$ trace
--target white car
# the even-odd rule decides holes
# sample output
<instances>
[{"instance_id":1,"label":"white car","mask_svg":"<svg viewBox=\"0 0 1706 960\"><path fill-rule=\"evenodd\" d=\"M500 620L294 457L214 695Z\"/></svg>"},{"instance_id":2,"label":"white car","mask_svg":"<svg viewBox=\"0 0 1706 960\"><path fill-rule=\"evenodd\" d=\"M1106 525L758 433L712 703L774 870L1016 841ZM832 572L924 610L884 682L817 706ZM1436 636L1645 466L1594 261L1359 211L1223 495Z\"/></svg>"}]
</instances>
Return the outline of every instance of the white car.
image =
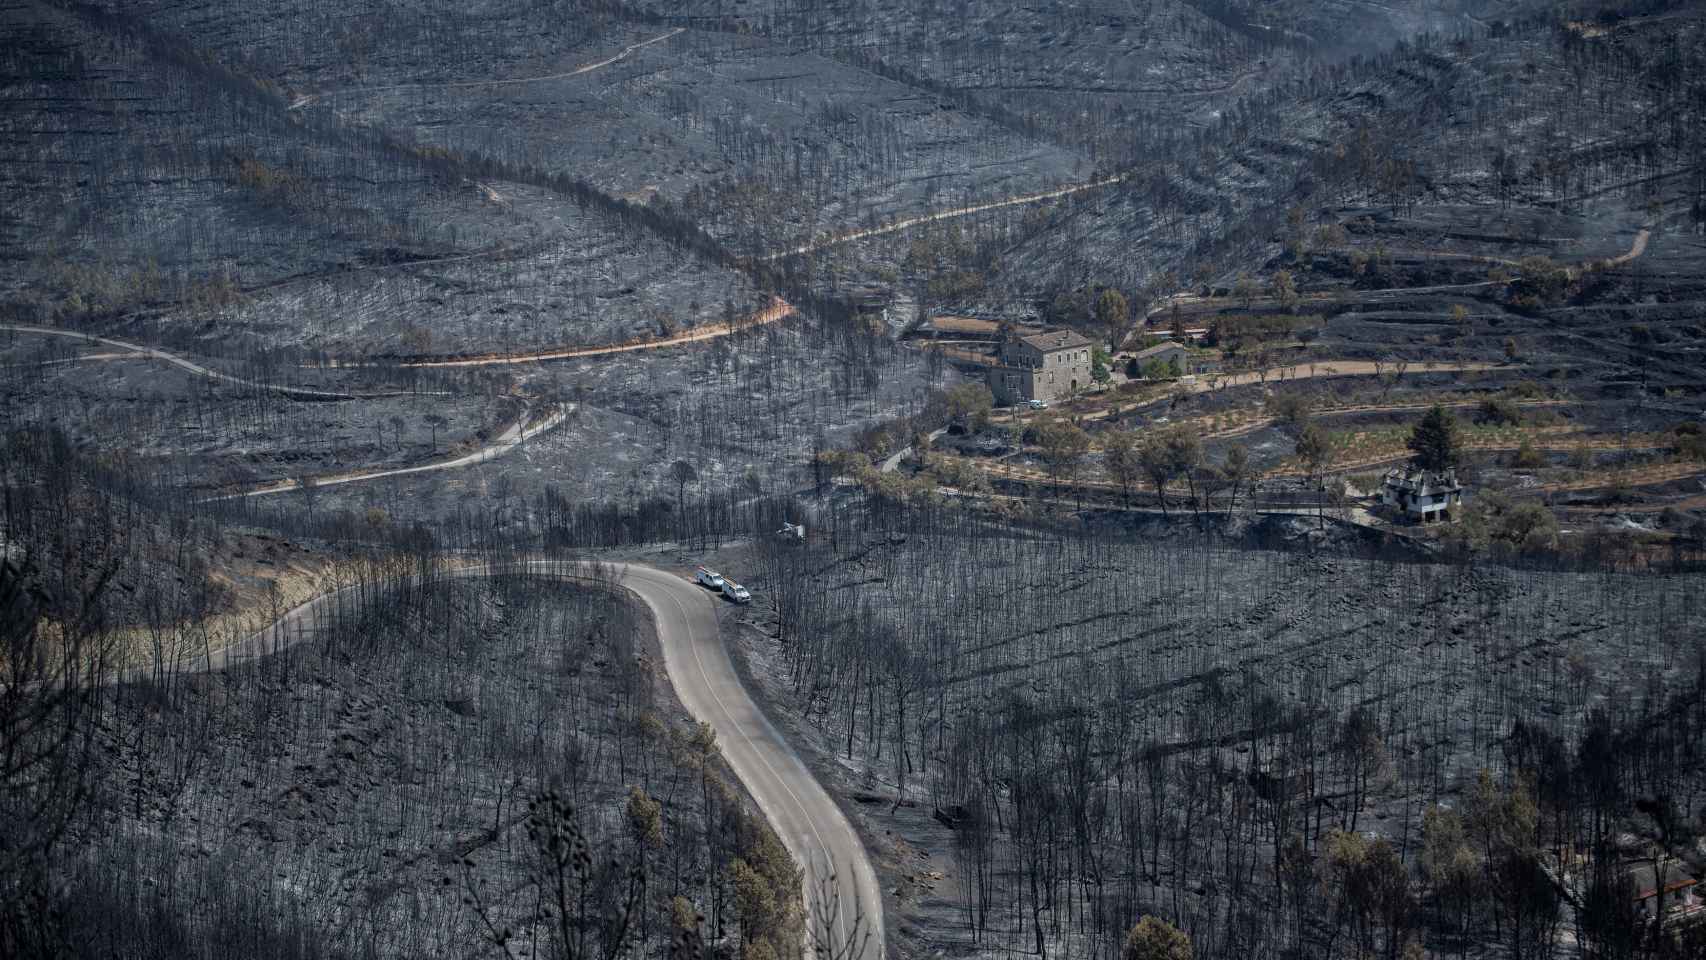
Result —
<instances>
[{"instance_id":1,"label":"white car","mask_svg":"<svg viewBox=\"0 0 1706 960\"><path fill-rule=\"evenodd\" d=\"M738 604L750 603L751 595L747 588L731 580L724 579L723 592L727 598Z\"/></svg>"},{"instance_id":2,"label":"white car","mask_svg":"<svg viewBox=\"0 0 1706 960\"><path fill-rule=\"evenodd\" d=\"M721 575L706 567L701 566L696 568L696 582L713 590L721 592L724 588L725 582Z\"/></svg>"},{"instance_id":3,"label":"white car","mask_svg":"<svg viewBox=\"0 0 1706 960\"><path fill-rule=\"evenodd\" d=\"M1045 401L1038 399L1031 399L1026 402L1026 405L1030 408L1036 410L1046 409L1048 405Z\"/></svg>"}]
</instances>

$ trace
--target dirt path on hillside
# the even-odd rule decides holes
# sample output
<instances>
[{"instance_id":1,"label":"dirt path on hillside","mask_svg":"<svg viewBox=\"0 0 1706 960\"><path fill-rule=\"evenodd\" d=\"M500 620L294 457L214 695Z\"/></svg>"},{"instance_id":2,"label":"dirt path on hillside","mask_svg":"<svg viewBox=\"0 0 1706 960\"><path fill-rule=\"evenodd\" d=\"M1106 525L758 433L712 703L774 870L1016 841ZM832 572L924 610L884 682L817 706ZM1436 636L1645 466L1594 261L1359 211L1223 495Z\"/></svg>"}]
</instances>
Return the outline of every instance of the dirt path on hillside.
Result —
<instances>
[{"instance_id":1,"label":"dirt path on hillside","mask_svg":"<svg viewBox=\"0 0 1706 960\"><path fill-rule=\"evenodd\" d=\"M1299 309L1314 305L1324 305L1347 302L1367 302L1384 296L1395 300L1400 295L1411 295L1467 292L1492 286L1502 286L1504 282L1488 280L1457 284L1445 284L1416 287L1393 287L1365 290L1346 289L1300 295L1295 308ZM1167 298L1162 303L1145 314L1146 319L1171 310L1175 306L1190 307L1199 312L1206 312L1235 306L1245 309L1270 305L1275 301L1273 297L1262 295L1251 296L1247 305L1241 297L1203 297L1196 295L1182 294Z\"/></svg>"},{"instance_id":2,"label":"dirt path on hillside","mask_svg":"<svg viewBox=\"0 0 1706 960\"><path fill-rule=\"evenodd\" d=\"M1616 486L1634 486L1647 484L1671 482L1699 475L1706 474L1706 464L1692 462L1651 464L1639 467L1608 479L1603 477L1541 485L1531 489L1544 492L1580 492ZM1654 509L1661 509L1672 504L1659 504Z\"/></svg>"},{"instance_id":3,"label":"dirt path on hillside","mask_svg":"<svg viewBox=\"0 0 1706 960\"><path fill-rule=\"evenodd\" d=\"M1190 392L1198 393L1244 385L1266 383L1279 384L1296 380L1356 376L1366 376L1390 373L1400 375L1392 363L1349 360L1338 360L1298 364L1275 368L1265 372L1249 371L1220 378L1212 383L1200 379L1197 383L1189 385ZM1408 376L1433 373L1466 372L1479 372L1501 368L1506 365L1487 363L1448 364L1421 365L1412 363L1405 367L1401 375Z\"/></svg>"},{"instance_id":4,"label":"dirt path on hillside","mask_svg":"<svg viewBox=\"0 0 1706 960\"><path fill-rule=\"evenodd\" d=\"M769 306L732 324L707 324L667 337L600 346L555 348L532 352L380 362L372 361L334 361L304 365L309 367L366 368L393 366L416 368L490 366L607 355L665 348L712 340L779 321L795 313L795 307L778 297L773 297ZM351 393L260 382L224 373L160 349L65 329L0 323L0 331L71 338L115 348L123 354L99 354L83 358L69 358L63 362L91 359L115 360L128 358L151 359L171 364L199 376L277 393L296 399L325 400L375 399L402 396L442 396L445 392L403 391Z\"/></svg>"},{"instance_id":5,"label":"dirt path on hillside","mask_svg":"<svg viewBox=\"0 0 1706 960\"><path fill-rule=\"evenodd\" d=\"M1308 411L1311 418L1367 413L1385 413L1424 412L1436 405L1449 410L1479 406L1484 400L1458 400L1436 403L1415 403L1384 405L1370 404L1339 408L1328 408ZM1223 439L1243 436L1272 425L1277 421L1275 417L1261 417L1250 422L1219 430L1202 433L1200 439ZM1518 407L1542 407L1567 405L1570 401L1560 400L1526 400L1517 402Z\"/></svg>"},{"instance_id":6,"label":"dirt path on hillside","mask_svg":"<svg viewBox=\"0 0 1706 960\"><path fill-rule=\"evenodd\" d=\"M221 372L161 349L65 329L24 325L0 324L0 331L38 335L64 337L115 348L140 358L164 362L201 377L275 393L294 399L339 401L388 398L403 396L441 396L445 393L397 390L369 393L355 393L325 390L257 381Z\"/></svg>"},{"instance_id":7,"label":"dirt path on hillside","mask_svg":"<svg viewBox=\"0 0 1706 960\"><path fill-rule=\"evenodd\" d=\"M795 307L778 297L773 297L771 304L759 312L730 324L705 324L671 336L603 346L554 348L531 352L399 361L396 366L416 368L468 367L513 364L599 356L664 348L712 340L745 330L774 323L794 314ZM381 366L386 364L364 362L333 366Z\"/></svg>"},{"instance_id":8,"label":"dirt path on hillside","mask_svg":"<svg viewBox=\"0 0 1706 960\"><path fill-rule=\"evenodd\" d=\"M1052 478L1042 471L991 464L991 469L980 468L986 473L1008 481L1066 490L1091 491L1104 494L1132 492L1159 495L1158 487L1150 480L1135 480L1125 488L1111 480ZM1258 485L1270 475L1249 476L1241 486L1242 510L1262 514L1292 514L1314 516L1325 510L1343 520L1378 529L1388 529L1362 506L1325 507L1320 503L1258 503L1254 501ZM1083 506L1080 500L966 491L950 486L939 486L938 492L952 491L952 495L970 499L1005 500L1027 503L1052 502L1066 505ZM1162 514L1168 513L1160 508L1138 507L1127 504L1094 504L1099 508ZM1189 486L1182 480L1169 485L1174 502L1183 504L1189 500Z\"/></svg>"},{"instance_id":9,"label":"dirt path on hillside","mask_svg":"<svg viewBox=\"0 0 1706 960\"><path fill-rule=\"evenodd\" d=\"M246 498L302 490L307 483L316 489L383 478L461 468L487 462L508 454L524 442L548 431L563 423L574 409L573 405L552 409L542 420L529 426L534 410L525 407L519 417L495 438L481 447L466 454L414 466L365 470L296 479L287 479L256 484L233 492L202 498L199 502L212 502Z\"/></svg>"},{"instance_id":10,"label":"dirt path on hillside","mask_svg":"<svg viewBox=\"0 0 1706 960\"><path fill-rule=\"evenodd\" d=\"M1537 442L1529 441L1530 448L1539 451L1572 452L1583 449L1596 451L1651 450L1663 449L1656 445L1640 445L1628 446L1614 440L1592 439L1556 439L1548 441L1544 436ZM1376 456L1329 464L1323 472L1328 475L1340 475L1402 463L1413 456L1409 451L1384 453ZM1461 449L1467 452L1493 453L1520 451L1524 444L1520 441L1497 440L1493 441L1473 441L1462 444ZM1264 474L1264 478L1304 478L1308 473L1297 467L1275 468ZM1585 481L1581 489L1590 489L1606 485L1603 481ZM1561 490L1567 487L1558 485L1540 485L1529 490Z\"/></svg>"},{"instance_id":11,"label":"dirt path on hillside","mask_svg":"<svg viewBox=\"0 0 1706 960\"><path fill-rule=\"evenodd\" d=\"M1200 377L1195 384L1183 385L1189 393L1201 393L1258 383L1282 384L1301 380L1385 374L1400 375L1392 364L1350 360L1324 360L1271 369L1264 374L1252 371L1206 381ZM1439 373L1466 373L1511 368L1505 364L1469 363L1459 364L1408 365L1402 372L1403 376ZM1106 420L1120 401L1115 397L1110 406L1080 412L1062 408L1069 418L1080 421ZM1134 408L1163 402L1168 398L1164 396L1134 404ZM1005 423L1018 420L1016 407L1001 418Z\"/></svg>"},{"instance_id":12,"label":"dirt path on hillside","mask_svg":"<svg viewBox=\"0 0 1706 960\"><path fill-rule=\"evenodd\" d=\"M914 226L970 215L991 210L1054 199L1122 182L1126 177L1122 175L1057 189L950 209L912 217L881 226L844 232L800 246L763 255L759 259L766 262L809 253L854 241L904 230Z\"/></svg>"},{"instance_id":13,"label":"dirt path on hillside","mask_svg":"<svg viewBox=\"0 0 1706 960\"><path fill-rule=\"evenodd\" d=\"M131 351L114 351L110 352L82 354L70 357L42 360L31 363L13 363L4 365L8 367L37 367L71 365L86 362L94 362L135 359L151 359L148 354Z\"/></svg>"},{"instance_id":14,"label":"dirt path on hillside","mask_svg":"<svg viewBox=\"0 0 1706 960\"><path fill-rule=\"evenodd\" d=\"M299 96L288 108L294 111L310 105L323 98L351 94L374 93L402 89L450 88L522 84L572 78L617 63L644 47L667 40L685 31L685 28L678 27L658 36L629 45L613 56L566 71L527 77L490 80L423 82L349 88Z\"/></svg>"},{"instance_id":15,"label":"dirt path on hillside","mask_svg":"<svg viewBox=\"0 0 1706 960\"><path fill-rule=\"evenodd\" d=\"M1620 266L1641 257L1646 251L1651 235L1651 227L1644 227L1636 235L1629 251L1611 258L1606 259L1600 262L1603 267L1607 268Z\"/></svg>"},{"instance_id":16,"label":"dirt path on hillside","mask_svg":"<svg viewBox=\"0 0 1706 960\"><path fill-rule=\"evenodd\" d=\"M1475 283L1418 287L1394 287L1360 291L1337 291L1301 296L1298 304L1342 302L1350 299L1363 300L1386 294L1419 294L1456 291L1496 285L1497 281L1484 281ZM1244 304L1239 297L1207 297L1181 292L1164 297L1145 313L1146 319L1165 313L1176 307L1209 310ZM1569 267L1572 279L1591 269L1606 269L1624 265L1646 254L1653 227L1647 226L1637 232L1628 250L1612 257L1589 261ZM1392 255L1428 259L1461 259L1503 266L1520 266L1520 261L1475 254L1397 250ZM1264 296L1251 297L1250 305L1270 303L1273 298Z\"/></svg>"},{"instance_id":17,"label":"dirt path on hillside","mask_svg":"<svg viewBox=\"0 0 1706 960\"><path fill-rule=\"evenodd\" d=\"M1570 511L1610 514L1621 513L1661 513L1668 509L1684 511L1706 510L1706 493L1666 502L1617 505L1601 505L1587 506L1561 505L1559 509ZM1704 467L1701 472L1706 472Z\"/></svg>"}]
</instances>

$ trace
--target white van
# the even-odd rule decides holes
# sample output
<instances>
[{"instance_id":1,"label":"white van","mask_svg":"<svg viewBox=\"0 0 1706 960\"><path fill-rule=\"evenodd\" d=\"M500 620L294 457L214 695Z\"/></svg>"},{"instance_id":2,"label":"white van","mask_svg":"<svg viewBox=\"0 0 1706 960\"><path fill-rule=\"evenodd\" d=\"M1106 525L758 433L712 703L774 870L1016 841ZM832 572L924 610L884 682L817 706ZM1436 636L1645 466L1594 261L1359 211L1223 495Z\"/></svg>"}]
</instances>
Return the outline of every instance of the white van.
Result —
<instances>
[{"instance_id":1,"label":"white van","mask_svg":"<svg viewBox=\"0 0 1706 960\"><path fill-rule=\"evenodd\" d=\"M723 591L726 597L738 604L750 603L751 595L747 588L731 580L725 579Z\"/></svg>"},{"instance_id":2,"label":"white van","mask_svg":"<svg viewBox=\"0 0 1706 960\"><path fill-rule=\"evenodd\" d=\"M718 573L704 566L698 566L696 570L696 582L701 585L720 592L724 589L725 581Z\"/></svg>"}]
</instances>

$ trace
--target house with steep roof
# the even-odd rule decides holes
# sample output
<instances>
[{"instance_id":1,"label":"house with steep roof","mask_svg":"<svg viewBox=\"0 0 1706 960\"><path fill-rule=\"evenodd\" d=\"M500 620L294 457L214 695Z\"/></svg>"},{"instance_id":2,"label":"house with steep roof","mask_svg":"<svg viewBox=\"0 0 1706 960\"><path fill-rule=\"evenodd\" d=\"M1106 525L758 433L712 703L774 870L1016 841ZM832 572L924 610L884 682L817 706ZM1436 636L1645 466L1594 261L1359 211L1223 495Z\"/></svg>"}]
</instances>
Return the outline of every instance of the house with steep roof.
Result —
<instances>
[{"instance_id":1,"label":"house with steep roof","mask_svg":"<svg viewBox=\"0 0 1706 960\"><path fill-rule=\"evenodd\" d=\"M1008 338L999 347L996 364L986 374L991 391L998 403L1006 405L1031 401L1053 402L1070 396L1092 384L1093 343L1075 331L1057 329Z\"/></svg>"},{"instance_id":2,"label":"house with steep roof","mask_svg":"<svg viewBox=\"0 0 1706 960\"><path fill-rule=\"evenodd\" d=\"M1453 468L1442 472L1430 472L1408 466L1389 470L1384 477L1381 492L1381 502L1414 522L1426 523L1452 520L1463 503L1464 493Z\"/></svg>"}]
</instances>

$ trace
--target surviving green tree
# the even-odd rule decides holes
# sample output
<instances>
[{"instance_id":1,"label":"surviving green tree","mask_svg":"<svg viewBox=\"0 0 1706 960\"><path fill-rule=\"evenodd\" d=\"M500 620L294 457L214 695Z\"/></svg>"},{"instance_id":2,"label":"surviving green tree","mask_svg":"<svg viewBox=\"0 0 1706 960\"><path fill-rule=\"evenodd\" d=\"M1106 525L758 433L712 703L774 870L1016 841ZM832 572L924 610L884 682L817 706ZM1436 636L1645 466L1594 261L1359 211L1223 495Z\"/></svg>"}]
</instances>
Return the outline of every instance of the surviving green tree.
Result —
<instances>
[{"instance_id":1,"label":"surviving green tree","mask_svg":"<svg viewBox=\"0 0 1706 960\"><path fill-rule=\"evenodd\" d=\"M1443 471L1458 464L1461 453L1456 419L1440 405L1434 405L1413 428L1406 445L1412 453L1411 462L1420 469L1435 472Z\"/></svg>"},{"instance_id":2,"label":"surviving green tree","mask_svg":"<svg viewBox=\"0 0 1706 960\"><path fill-rule=\"evenodd\" d=\"M1098 324L1104 330L1111 351L1117 349L1125 334L1130 311L1128 301L1118 290L1110 288L1103 291L1095 303L1095 317Z\"/></svg>"},{"instance_id":3,"label":"surviving green tree","mask_svg":"<svg viewBox=\"0 0 1706 960\"><path fill-rule=\"evenodd\" d=\"M1191 960L1193 953L1190 941L1186 935L1168 922L1152 916L1145 916L1129 931L1122 954L1122 960Z\"/></svg>"}]
</instances>

